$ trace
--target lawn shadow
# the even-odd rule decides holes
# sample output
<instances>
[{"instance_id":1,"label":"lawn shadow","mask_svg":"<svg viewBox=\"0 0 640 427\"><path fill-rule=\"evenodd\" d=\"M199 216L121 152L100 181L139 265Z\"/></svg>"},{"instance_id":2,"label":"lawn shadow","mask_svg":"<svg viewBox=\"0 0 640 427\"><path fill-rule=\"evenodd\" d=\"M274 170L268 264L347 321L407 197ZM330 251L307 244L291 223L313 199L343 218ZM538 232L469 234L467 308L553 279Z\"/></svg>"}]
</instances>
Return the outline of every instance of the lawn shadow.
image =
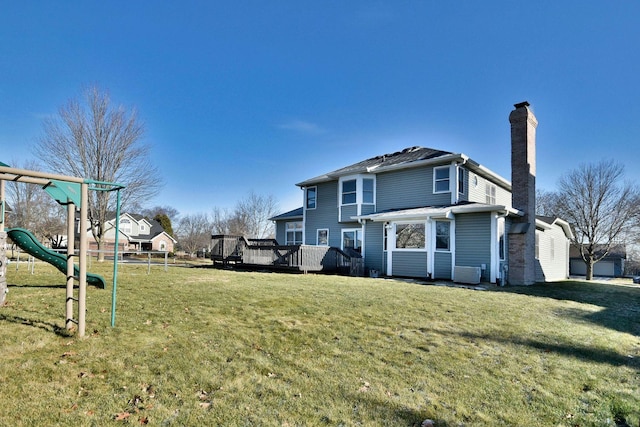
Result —
<instances>
[{"instance_id":1,"label":"lawn shadow","mask_svg":"<svg viewBox=\"0 0 640 427\"><path fill-rule=\"evenodd\" d=\"M52 284L48 285L28 284L7 284L8 289L9 288L39 288L60 289L66 289L66 284L56 284L58 285ZM74 288L77 288L77 285L74 285Z\"/></svg>"},{"instance_id":2,"label":"lawn shadow","mask_svg":"<svg viewBox=\"0 0 640 427\"><path fill-rule=\"evenodd\" d=\"M589 362L594 362L618 367L625 366L636 369L640 369L640 359L634 357L630 357L611 350L599 349L577 343L565 344L529 338L511 336L511 337L498 336L493 334L484 334L465 332L457 334L471 340L482 340L491 341L502 344L514 344L527 347L538 350L544 353L553 353L578 359Z\"/></svg>"},{"instance_id":3,"label":"lawn shadow","mask_svg":"<svg viewBox=\"0 0 640 427\"><path fill-rule=\"evenodd\" d=\"M497 292L506 292L565 301L570 301L602 307L602 310L594 311L590 310L568 309L562 310L557 314L593 323L614 330L640 337L640 287L631 285L621 285L598 282L574 281L562 281L558 282L540 283L530 286L517 286L495 287L490 290Z\"/></svg>"},{"instance_id":4,"label":"lawn shadow","mask_svg":"<svg viewBox=\"0 0 640 427\"><path fill-rule=\"evenodd\" d=\"M23 317L4 314L0 314L0 322L7 321L7 322L30 326L41 329L48 332L52 332L59 336L66 337L70 337L73 335L72 332L63 327L61 327L53 323L35 319L28 319Z\"/></svg>"}]
</instances>

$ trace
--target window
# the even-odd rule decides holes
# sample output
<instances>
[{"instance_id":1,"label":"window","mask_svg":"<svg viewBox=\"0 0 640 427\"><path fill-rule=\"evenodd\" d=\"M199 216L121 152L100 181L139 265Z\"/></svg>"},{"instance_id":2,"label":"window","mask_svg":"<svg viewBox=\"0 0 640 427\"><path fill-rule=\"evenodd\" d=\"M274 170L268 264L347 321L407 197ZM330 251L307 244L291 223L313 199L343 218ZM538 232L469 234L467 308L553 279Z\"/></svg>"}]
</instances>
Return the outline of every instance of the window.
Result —
<instances>
[{"instance_id":1,"label":"window","mask_svg":"<svg viewBox=\"0 0 640 427\"><path fill-rule=\"evenodd\" d=\"M303 234L302 222L288 222L285 226L286 233L285 240L285 245L302 245L303 241L302 242Z\"/></svg>"},{"instance_id":2,"label":"window","mask_svg":"<svg viewBox=\"0 0 640 427\"><path fill-rule=\"evenodd\" d=\"M450 250L450 221L435 221L436 229L436 250L446 251Z\"/></svg>"},{"instance_id":3,"label":"window","mask_svg":"<svg viewBox=\"0 0 640 427\"><path fill-rule=\"evenodd\" d=\"M124 218L120 220L119 228L120 230L121 231L125 233L131 233L132 229L131 222L129 219Z\"/></svg>"},{"instance_id":4,"label":"window","mask_svg":"<svg viewBox=\"0 0 640 427\"><path fill-rule=\"evenodd\" d=\"M356 184L356 179L348 180L342 182L342 204L355 204L357 199Z\"/></svg>"},{"instance_id":5,"label":"window","mask_svg":"<svg viewBox=\"0 0 640 427\"><path fill-rule=\"evenodd\" d=\"M425 249L425 223L411 223L409 224L396 224L396 249Z\"/></svg>"},{"instance_id":6,"label":"window","mask_svg":"<svg viewBox=\"0 0 640 427\"><path fill-rule=\"evenodd\" d=\"M357 252L361 252L362 242L362 229L350 229L342 231L342 249L353 249L357 251Z\"/></svg>"},{"instance_id":7,"label":"window","mask_svg":"<svg viewBox=\"0 0 640 427\"><path fill-rule=\"evenodd\" d=\"M362 180L363 190L363 203L369 204L373 204L374 202L374 180L369 178L367 178Z\"/></svg>"},{"instance_id":8,"label":"window","mask_svg":"<svg viewBox=\"0 0 640 427\"><path fill-rule=\"evenodd\" d=\"M459 167L458 168L458 193L463 194L464 194L464 188L465 172L463 168Z\"/></svg>"},{"instance_id":9,"label":"window","mask_svg":"<svg viewBox=\"0 0 640 427\"><path fill-rule=\"evenodd\" d=\"M388 233L388 232L391 227L388 222L385 222L383 226L383 251L387 251Z\"/></svg>"},{"instance_id":10,"label":"window","mask_svg":"<svg viewBox=\"0 0 640 427\"><path fill-rule=\"evenodd\" d=\"M140 230L140 232L142 232L146 230L146 228L144 224L142 222L139 226Z\"/></svg>"},{"instance_id":11,"label":"window","mask_svg":"<svg viewBox=\"0 0 640 427\"><path fill-rule=\"evenodd\" d=\"M438 167L434 168L434 193L438 193L449 192L449 179L450 169L448 165L443 167Z\"/></svg>"},{"instance_id":12,"label":"window","mask_svg":"<svg viewBox=\"0 0 640 427\"><path fill-rule=\"evenodd\" d=\"M505 225L504 218L499 218L498 221L498 226L499 244L498 242L499 248L498 246L499 254L499 258L502 262L506 259L505 248Z\"/></svg>"},{"instance_id":13,"label":"window","mask_svg":"<svg viewBox=\"0 0 640 427\"><path fill-rule=\"evenodd\" d=\"M495 205L496 203L496 186L492 184L486 182L485 189L486 203L488 204Z\"/></svg>"},{"instance_id":14,"label":"window","mask_svg":"<svg viewBox=\"0 0 640 427\"><path fill-rule=\"evenodd\" d=\"M339 183L340 201L340 205L352 205L375 204L375 176L361 174L340 178ZM361 209L359 205L357 209Z\"/></svg>"},{"instance_id":15,"label":"window","mask_svg":"<svg viewBox=\"0 0 640 427\"><path fill-rule=\"evenodd\" d=\"M327 229L318 229L317 232L317 245L320 246L327 246L329 245L328 236L329 230Z\"/></svg>"},{"instance_id":16,"label":"window","mask_svg":"<svg viewBox=\"0 0 640 427\"><path fill-rule=\"evenodd\" d=\"M317 187L310 187L306 189L306 208L309 209L315 209L316 207L317 191Z\"/></svg>"},{"instance_id":17,"label":"window","mask_svg":"<svg viewBox=\"0 0 640 427\"><path fill-rule=\"evenodd\" d=\"M167 246L165 241L163 240L161 240L159 244L159 250L162 251L166 251L166 246Z\"/></svg>"}]
</instances>

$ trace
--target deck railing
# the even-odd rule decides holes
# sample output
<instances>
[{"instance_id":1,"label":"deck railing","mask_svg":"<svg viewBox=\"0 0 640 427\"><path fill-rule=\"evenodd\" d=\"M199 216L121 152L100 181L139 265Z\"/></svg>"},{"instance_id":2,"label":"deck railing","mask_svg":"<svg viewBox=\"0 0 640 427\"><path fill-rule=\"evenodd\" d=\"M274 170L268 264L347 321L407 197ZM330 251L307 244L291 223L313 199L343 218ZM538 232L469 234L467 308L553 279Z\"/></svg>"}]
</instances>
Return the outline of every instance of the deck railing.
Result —
<instances>
[{"instance_id":1,"label":"deck railing","mask_svg":"<svg viewBox=\"0 0 640 427\"><path fill-rule=\"evenodd\" d=\"M225 263L231 262L264 267L294 269L304 272L337 272L361 277L364 273L363 258L357 253L349 254L336 247L303 245L279 245L273 240L262 241L248 240L241 236L234 236L218 235L213 237L212 260Z\"/></svg>"}]
</instances>

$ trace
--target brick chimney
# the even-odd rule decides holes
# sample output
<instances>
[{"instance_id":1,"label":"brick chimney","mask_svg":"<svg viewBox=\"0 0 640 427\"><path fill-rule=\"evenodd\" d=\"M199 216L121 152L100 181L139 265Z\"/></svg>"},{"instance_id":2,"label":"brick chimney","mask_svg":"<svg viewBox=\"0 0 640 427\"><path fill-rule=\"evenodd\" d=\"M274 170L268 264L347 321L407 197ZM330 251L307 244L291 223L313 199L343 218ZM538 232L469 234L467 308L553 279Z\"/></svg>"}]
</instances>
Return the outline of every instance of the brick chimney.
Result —
<instances>
[{"instance_id":1,"label":"brick chimney","mask_svg":"<svg viewBox=\"0 0 640 427\"><path fill-rule=\"evenodd\" d=\"M515 109L510 114L509 119L511 126L511 155L512 187L512 207L524 212L524 216L513 219L509 236L509 260L508 283L514 285L530 285L535 283L536 270L535 247L535 178L536 170L535 147L535 134L538 123L534 115L528 107L529 103L525 101L514 105Z\"/></svg>"}]
</instances>

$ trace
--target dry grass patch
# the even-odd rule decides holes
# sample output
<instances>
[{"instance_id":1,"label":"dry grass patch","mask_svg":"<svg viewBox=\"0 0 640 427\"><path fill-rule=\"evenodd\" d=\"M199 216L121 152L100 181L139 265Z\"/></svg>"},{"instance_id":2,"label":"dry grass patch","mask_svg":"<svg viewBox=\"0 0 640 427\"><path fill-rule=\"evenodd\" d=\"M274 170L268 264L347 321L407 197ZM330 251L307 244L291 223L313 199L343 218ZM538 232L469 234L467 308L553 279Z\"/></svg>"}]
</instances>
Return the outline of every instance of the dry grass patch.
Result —
<instances>
[{"instance_id":1,"label":"dry grass patch","mask_svg":"<svg viewBox=\"0 0 640 427\"><path fill-rule=\"evenodd\" d=\"M197 268L153 268L150 276L143 266L123 266L120 271L116 328L110 328L111 290L89 289L87 321L89 337L81 340L63 331L64 291L62 274L38 263L35 276L9 268L9 305L0 309L2 329L0 379L4 385L0 425L120 425L124 423L158 425L374 425L413 426L430 417L439 426L478 425L557 425L566 426L637 425L640 421L640 333L637 314L640 304L639 287L571 282L527 288L498 288L487 291L421 285L399 281L329 276L239 272ZM101 274L110 277L108 266L95 266Z\"/></svg>"}]
</instances>

